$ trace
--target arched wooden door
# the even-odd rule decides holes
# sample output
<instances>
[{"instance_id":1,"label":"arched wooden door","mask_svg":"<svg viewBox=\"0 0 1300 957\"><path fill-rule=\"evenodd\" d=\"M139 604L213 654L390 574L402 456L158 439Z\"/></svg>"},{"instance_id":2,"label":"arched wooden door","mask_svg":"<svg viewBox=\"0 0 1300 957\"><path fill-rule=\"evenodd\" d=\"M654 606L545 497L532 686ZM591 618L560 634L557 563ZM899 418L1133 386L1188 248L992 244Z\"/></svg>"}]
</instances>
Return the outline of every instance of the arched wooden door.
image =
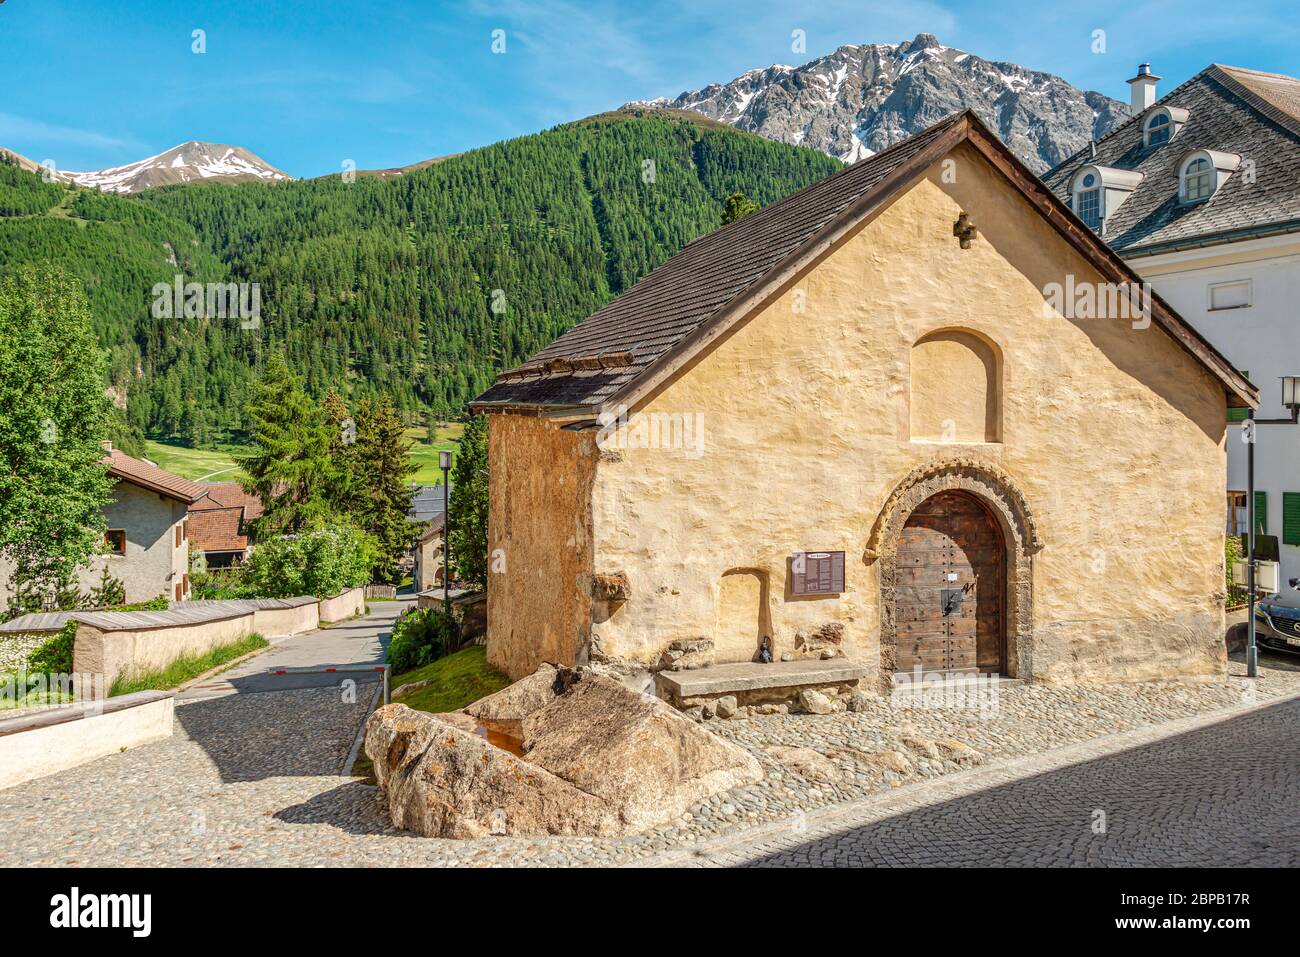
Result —
<instances>
[{"instance_id":1,"label":"arched wooden door","mask_svg":"<svg viewBox=\"0 0 1300 957\"><path fill-rule=\"evenodd\" d=\"M907 519L900 537L897 565L896 608L897 641L896 672L912 673L917 665L924 671L1005 673L1005 543L1000 527L988 509L974 496L958 491L944 491L925 499Z\"/></svg>"}]
</instances>

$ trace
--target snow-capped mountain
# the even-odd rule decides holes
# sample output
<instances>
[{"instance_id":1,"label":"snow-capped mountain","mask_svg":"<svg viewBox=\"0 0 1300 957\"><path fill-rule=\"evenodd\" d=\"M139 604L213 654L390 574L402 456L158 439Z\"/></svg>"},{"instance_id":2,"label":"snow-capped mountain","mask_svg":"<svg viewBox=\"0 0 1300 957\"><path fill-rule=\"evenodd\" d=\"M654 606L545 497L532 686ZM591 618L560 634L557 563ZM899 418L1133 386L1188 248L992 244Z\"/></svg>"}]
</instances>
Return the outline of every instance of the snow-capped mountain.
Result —
<instances>
[{"instance_id":1,"label":"snow-capped mountain","mask_svg":"<svg viewBox=\"0 0 1300 957\"><path fill-rule=\"evenodd\" d=\"M625 108L670 108L690 110L774 140L814 147L849 163L861 159L919 131L957 110L972 108L1035 173L1049 169L1128 117L1128 105L1099 93L1077 89L1059 77L1009 63L990 61L960 50L942 46L933 35L924 33L899 44L848 45L799 67L776 65L746 73L729 82L683 93L674 99L662 98L630 102Z\"/></svg>"},{"instance_id":2,"label":"snow-capped mountain","mask_svg":"<svg viewBox=\"0 0 1300 957\"><path fill-rule=\"evenodd\" d=\"M264 180L289 180L289 176L242 147L191 141L154 156L127 165L88 172L59 171L59 179L79 185L117 193L131 193L152 187L214 179L237 180L255 179Z\"/></svg>"}]
</instances>

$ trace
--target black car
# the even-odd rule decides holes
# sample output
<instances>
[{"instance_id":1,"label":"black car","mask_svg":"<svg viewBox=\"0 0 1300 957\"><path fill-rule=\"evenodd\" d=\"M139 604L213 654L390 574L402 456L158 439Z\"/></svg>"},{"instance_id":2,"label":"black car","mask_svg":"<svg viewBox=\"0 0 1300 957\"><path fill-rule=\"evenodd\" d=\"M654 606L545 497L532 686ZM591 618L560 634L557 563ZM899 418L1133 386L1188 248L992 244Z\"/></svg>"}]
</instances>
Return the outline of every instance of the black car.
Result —
<instances>
[{"instance_id":1,"label":"black car","mask_svg":"<svg viewBox=\"0 0 1300 957\"><path fill-rule=\"evenodd\" d=\"M1300 654L1300 608L1292 607L1270 602L1266 602L1256 605L1256 639L1259 644L1273 650Z\"/></svg>"}]
</instances>

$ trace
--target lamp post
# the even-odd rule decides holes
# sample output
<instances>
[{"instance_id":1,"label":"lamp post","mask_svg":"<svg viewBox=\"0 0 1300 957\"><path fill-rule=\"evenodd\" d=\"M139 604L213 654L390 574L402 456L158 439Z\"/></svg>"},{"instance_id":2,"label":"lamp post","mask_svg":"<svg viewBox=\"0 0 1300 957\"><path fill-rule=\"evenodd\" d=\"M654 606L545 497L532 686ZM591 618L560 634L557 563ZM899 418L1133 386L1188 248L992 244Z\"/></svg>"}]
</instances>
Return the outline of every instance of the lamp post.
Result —
<instances>
[{"instance_id":1,"label":"lamp post","mask_svg":"<svg viewBox=\"0 0 1300 957\"><path fill-rule=\"evenodd\" d=\"M443 567L444 589L444 610L450 617L449 580L450 573L449 554L450 523L449 502L449 472L451 465L452 453L448 450L439 450L439 463L443 475L444 521Z\"/></svg>"},{"instance_id":2,"label":"lamp post","mask_svg":"<svg viewBox=\"0 0 1300 957\"><path fill-rule=\"evenodd\" d=\"M1293 425L1300 421L1300 376L1282 376L1281 380L1282 386L1282 404L1290 413L1289 418L1255 419L1253 410L1248 411L1248 418L1244 428L1243 439L1248 445L1248 474L1247 507L1248 529L1247 567L1248 602L1247 674L1251 679L1258 676L1258 649L1256 639L1255 607L1256 601L1256 540L1254 463L1256 431L1258 425Z\"/></svg>"}]
</instances>

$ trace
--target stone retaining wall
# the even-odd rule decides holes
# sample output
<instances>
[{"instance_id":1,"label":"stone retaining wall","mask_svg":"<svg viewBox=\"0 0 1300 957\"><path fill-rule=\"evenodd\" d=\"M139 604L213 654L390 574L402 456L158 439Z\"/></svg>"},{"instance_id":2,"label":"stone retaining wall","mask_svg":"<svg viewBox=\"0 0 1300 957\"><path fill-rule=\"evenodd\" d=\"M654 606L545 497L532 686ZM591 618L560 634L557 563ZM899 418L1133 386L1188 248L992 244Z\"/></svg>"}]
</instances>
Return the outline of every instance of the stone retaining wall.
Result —
<instances>
[{"instance_id":1,"label":"stone retaining wall","mask_svg":"<svg viewBox=\"0 0 1300 957\"><path fill-rule=\"evenodd\" d=\"M141 672L164 668L182 656L204 654L218 647L236 642L255 632L254 612L250 611L198 623L148 628L111 628L81 622L78 627L74 648L73 672L79 675L94 674L103 675L100 689L109 690L117 678L127 671Z\"/></svg>"}]
</instances>

